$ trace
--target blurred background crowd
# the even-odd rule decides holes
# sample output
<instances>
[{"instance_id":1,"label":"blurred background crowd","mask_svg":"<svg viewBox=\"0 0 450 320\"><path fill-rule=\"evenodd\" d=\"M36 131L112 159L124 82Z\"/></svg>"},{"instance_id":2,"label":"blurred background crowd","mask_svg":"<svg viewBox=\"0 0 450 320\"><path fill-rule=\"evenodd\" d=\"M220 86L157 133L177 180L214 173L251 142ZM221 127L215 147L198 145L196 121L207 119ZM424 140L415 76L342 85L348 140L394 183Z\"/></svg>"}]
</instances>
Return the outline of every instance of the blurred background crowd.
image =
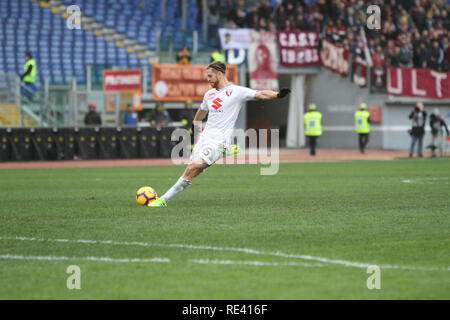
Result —
<instances>
[{"instance_id":1,"label":"blurred background crowd","mask_svg":"<svg viewBox=\"0 0 450 320\"><path fill-rule=\"evenodd\" d=\"M370 52L374 66L382 66L426 68L431 68L440 71L450 71L450 54L449 39L450 21L449 17L450 7L450 0L376 0L372 1L364 0L308 0L302 1L290 0L274 1L264 0L260 1L250 0L211 0L209 10L211 15L209 23L213 28L217 26L228 28L253 28L259 30L315 30L320 32L322 37L342 46L364 59L363 40L360 35L360 25L365 27ZM365 9L369 5L378 5L381 10L381 30L368 30L366 24L367 15Z\"/></svg>"}]
</instances>

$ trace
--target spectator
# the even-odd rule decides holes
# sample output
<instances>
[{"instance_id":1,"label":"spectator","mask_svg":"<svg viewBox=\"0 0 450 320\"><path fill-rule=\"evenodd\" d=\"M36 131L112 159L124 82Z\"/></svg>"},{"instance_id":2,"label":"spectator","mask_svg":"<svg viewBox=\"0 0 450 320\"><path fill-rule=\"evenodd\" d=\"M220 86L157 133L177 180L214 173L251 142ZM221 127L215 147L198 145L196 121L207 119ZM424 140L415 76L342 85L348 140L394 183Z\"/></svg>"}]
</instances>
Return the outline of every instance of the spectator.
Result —
<instances>
[{"instance_id":1,"label":"spectator","mask_svg":"<svg viewBox=\"0 0 450 320\"><path fill-rule=\"evenodd\" d=\"M413 157L414 150L416 142L418 142L418 156L422 158L422 148L423 138L425 131L425 126L427 114L424 110L424 107L422 103L418 103L414 109L410 114L408 118L412 120L412 126L409 132L412 138L411 143L409 157Z\"/></svg>"},{"instance_id":2,"label":"spectator","mask_svg":"<svg viewBox=\"0 0 450 320\"><path fill-rule=\"evenodd\" d=\"M426 25L426 29L432 29L434 26L433 15L432 11L428 11L428 13L426 15L426 19L425 23Z\"/></svg>"},{"instance_id":3,"label":"spectator","mask_svg":"<svg viewBox=\"0 0 450 320\"><path fill-rule=\"evenodd\" d=\"M183 65L189 65L191 60L191 55L187 46L185 44L182 49L178 52L177 57L177 63Z\"/></svg>"},{"instance_id":4,"label":"spectator","mask_svg":"<svg viewBox=\"0 0 450 320\"><path fill-rule=\"evenodd\" d=\"M276 23L278 27L278 29L283 30L287 30L287 21L289 16L287 15L285 10L285 6L281 5L277 8L275 18L276 16Z\"/></svg>"},{"instance_id":5,"label":"spectator","mask_svg":"<svg viewBox=\"0 0 450 320\"><path fill-rule=\"evenodd\" d=\"M298 30L307 30L305 22L302 15L298 15L295 22L295 29Z\"/></svg>"},{"instance_id":6,"label":"spectator","mask_svg":"<svg viewBox=\"0 0 450 320\"><path fill-rule=\"evenodd\" d=\"M84 123L86 125L101 125L102 123L101 117L99 113L95 111L96 109L96 105L94 102L90 102L88 106L89 108L89 112L85 114Z\"/></svg>"},{"instance_id":7,"label":"spectator","mask_svg":"<svg viewBox=\"0 0 450 320\"><path fill-rule=\"evenodd\" d=\"M444 54L443 69L443 70L441 71L446 72L450 70L450 49L448 36L443 38L442 46Z\"/></svg>"},{"instance_id":8,"label":"spectator","mask_svg":"<svg viewBox=\"0 0 450 320\"><path fill-rule=\"evenodd\" d=\"M416 1L416 9L413 14L413 20L418 30L421 32L427 27L426 22L426 16L425 9L421 6L419 1Z\"/></svg>"},{"instance_id":9,"label":"spectator","mask_svg":"<svg viewBox=\"0 0 450 320\"><path fill-rule=\"evenodd\" d=\"M375 52L372 56L373 67L382 67L386 66L385 60L385 56L382 47L379 45L378 45Z\"/></svg>"},{"instance_id":10,"label":"spectator","mask_svg":"<svg viewBox=\"0 0 450 320\"><path fill-rule=\"evenodd\" d=\"M315 16L311 13L309 13L305 19L305 30L312 31L316 31L317 29L314 17ZM337 29L336 30L337 32Z\"/></svg>"},{"instance_id":11,"label":"spectator","mask_svg":"<svg viewBox=\"0 0 450 320\"><path fill-rule=\"evenodd\" d=\"M260 18L258 24L259 25L255 28L259 31L269 31L269 27L267 23L266 19L262 18Z\"/></svg>"},{"instance_id":12,"label":"spectator","mask_svg":"<svg viewBox=\"0 0 450 320\"><path fill-rule=\"evenodd\" d=\"M246 26L249 28L256 28L256 27L258 24L258 10L256 6L251 6L247 12L246 15Z\"/></svg>"},{"instance_id":13,"label":"spectator","mask_svg":"<svg viewBox=\"0 0 450 320\"><path fill-rule=\"evenodd\" d=\"M399 57L398 55L400 66L400 67L404 68L408 68L412 67L412 59L413 55L412 46L409 42L407 38L402 39L402 45L400 48Z\"/></svg>"},{"instance_id":14,"label":"spectator","mask_svg":"<svg viewBox=\"0 0 450 320\"><path fill-rule=\"evenodd\" d=\"M286 14L289 16L293 16L295 15L296 7L295 0L285 0L284 2L283 0L282 6L284 6Z\"/></svg>"},{"instance_id":15,"label":"spectator","mask_svg":"<svg viewBox=\"0 0 450 320\"><path fill-rule=\"evenodd\" d=\"M395 25L393 24L391 16L388 16L387 20L384 24L382 28L382 33L385 34L388 39L393 39L396 37L397 33L397 29Z\"/></svg>"},{"instance_id":16,"label":"spectator","mask_svg":"<svg viewBox=\"0 0 450 320\"><path fill-rule=\"evenodd\" d=\"M439 42L435 40L430 51L429 62L429 67L436 70L440 70L441 65L444 59L444 54L443 50L439 46Z\"/></svg>"},{"instance_id":17,"label":"spectator","mask_svg":"<svg viewBox=\"0 0 450 320\"><path fill-rule=\"evenodd\" d=\"M444 9L441 13L441 17L442 25L445 30L450 30L450 18L448 16L448 12L445 10Z\"/></svg>"},{"instance_id":18,"label":"spectator","mask_svg":"<svg viewBox=\"0 0 450 320\"><path fill-rule=\"evenodd\" d=\"M414 58L414 67L419 68L427 68L429 59L429 51L425 44L425 42L421 41L418 47L417 46L415 50L416 50Z\"/></svg>"},{"instance_id":19,"label":"spectator","mask_svg":"<svg viewBox=\"0 0 450 320\"><path fill-rule=\"evenodd\" d=\"M259 19L263 19L266 21L270 20L272 17L273 9L274 8L270 5L269 0L263 0L261 1L261 5L258 9L258 17Z\"/></svg>"},{"instance_id":20,"label":"spectator","mask_svg":"<svg viewBox=\"0 0 450 320\"><path fill-rule=\"evenodd\" d=\"M135 113L131 104L129 104L128 103L127 108L123 115L122 122L123 125L136 125L138 121L138 115L136 111Z\"/></svg>"},{"instance_id":21,"label":"spectator","mask_svg":"<svg viewBox=\"0 0 450 320\"><path fill-rule=\"evenodd\" d=\"M157 104L155 110L151 113L150 118L150 122L153 126L162 127L166 126L170 120L170 117L168 111L164 109L164 105L162 104Z\"/></svg>"},{"instance_id":22,"label":"spectator","mask_svg":"<svg viewBox=\"0 0 450 320\"><path fill-rule=\"evenodd\" d=\"M443 127L445 130L448 137L450 134L447 125L439 113L439 109L435 108L433 113L430 116L431 138L431 142L428 147L431 149L432 153L431 157L436 157L435 149L438 149L441 157L443 156L443 150L442 145L444 132L443 131Z\"/></svg>"},{"instance_id":23,"label":"spectator","mask_svg":"<svg viewBox=\"0 0 450 320\"><path fill-rule=\"evenodd\" d=\"M247 12L246 14L247 9L245 5L245 1L243 0L238 0L238 2L236 6L231 8L230 11L230 19L232 19L238 28L244 28L246 25L246 18Z\"/></svg>"}]
</instances>

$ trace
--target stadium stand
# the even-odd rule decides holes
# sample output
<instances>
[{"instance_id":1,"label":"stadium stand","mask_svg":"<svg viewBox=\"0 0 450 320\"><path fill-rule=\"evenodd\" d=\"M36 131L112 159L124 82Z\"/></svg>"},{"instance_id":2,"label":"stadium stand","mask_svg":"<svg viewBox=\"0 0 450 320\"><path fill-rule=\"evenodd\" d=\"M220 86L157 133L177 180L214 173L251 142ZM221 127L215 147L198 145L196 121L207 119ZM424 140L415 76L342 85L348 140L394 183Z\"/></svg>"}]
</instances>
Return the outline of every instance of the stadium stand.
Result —
<instances>
[{"instance_id":1,"label":"stadium stand","mask_svg":"<svg viewBox=\"0 0 450 320\"><path fill-rule=\"evenodd\" d=\"M77 79L78 84L86 84L86 65L94 65L92 79L93 85L101 83L102 71L105 67L114 66L121 68L137 68L143 66L150 66L148 58L140 57L138 53L128 50L121 42L112 40L92 29L68 29L62 13L38 1L22 0L13 1L5 0L0 0L0 44L0 73L19 73L23 72L25 52L32 52L37 64L37 86L41 86L44 77L49 77L50 83L56 85L69 84L74 75ZM115 1L109 0L90 1L86 0L65 0L64 5L70 5L74 4L80 7L83 16L93 18L96 23L103 23L106 27L114 28L117 33L124 35L151 50L156 50L157 44L156 33L164 29L162 44L167 46L168 41L163 41L173 37L175 50L185 44L192 47L192 32L187 37L184 30L180 31L182 20L179 13L177 17L177 0L168 0L166 4L165 20L161 20L161 2L154 0ZM187 14L192 17L196 17L197 9L195 5L189 5ZM191 30L197 27L195 23L196 19L187 19L187 30ZM191 4L195 1L189 0Z\"/></svg>"}]
</instances>

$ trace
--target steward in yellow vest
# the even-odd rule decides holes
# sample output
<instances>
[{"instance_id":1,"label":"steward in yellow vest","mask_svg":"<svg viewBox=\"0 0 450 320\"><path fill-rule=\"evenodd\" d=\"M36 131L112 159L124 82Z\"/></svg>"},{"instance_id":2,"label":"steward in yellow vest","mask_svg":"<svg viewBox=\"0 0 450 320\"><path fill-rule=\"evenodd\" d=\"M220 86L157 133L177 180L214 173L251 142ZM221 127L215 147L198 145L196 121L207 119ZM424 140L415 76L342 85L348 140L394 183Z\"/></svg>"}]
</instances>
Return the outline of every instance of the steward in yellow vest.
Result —
<instances>
[{"instance_id":1,"label":"steward in yellow vest","mask_svg":"<svg viewBox=\"0 0 450 320\"><path fill-rule=\"evenodd\" d=\"M307 136L310 149L310 155L314 157L316 153L315 150L318 138L322 133L322 115L317 109L316 104L310 104L308 107L308 111L304 115L305 131L305 135Z\"/></svg>"},{"instance_id":2,"label":"steward in yellow vest","mask_svg":"<svg viewBox=\"0 0 450 320\"><path fill-rule=\"evenodd\" d=\"M365 103L361 103L358 110L355 112L354 117L355 125L355 129L358 134L359 140L359 144L360 152L364 154L365 152L365 148L367 144L369 139L370 127L370 113L366 110L367 106Z\"/></svg>"},{"instance_id":3,"label":"steward in yellow vest","mask_svg":"<svg viewBox=\"0 0 450 320\"><path fill-rule=\"evenodd\" d=\"M37 88L35 84L36 80L36 64L30 53L26 53L26 62L24 66L24 73L20 76L26 86L22 89L22 93L28 97L30 99L32 99Z\"/></svg>"},{"instance_id":4,"label":"steward in yellow vest","mask_svg":"<svg viewBox=\"0 0 450 320\"><path fill-rule=\"evenodd\" d=\"M221 62L226 63L226 59L224 54L221 53L219 48L217 47L215 47L213 53L211 55L211 63L216 61L220 61Z\"/></svg>"}]
</instances>

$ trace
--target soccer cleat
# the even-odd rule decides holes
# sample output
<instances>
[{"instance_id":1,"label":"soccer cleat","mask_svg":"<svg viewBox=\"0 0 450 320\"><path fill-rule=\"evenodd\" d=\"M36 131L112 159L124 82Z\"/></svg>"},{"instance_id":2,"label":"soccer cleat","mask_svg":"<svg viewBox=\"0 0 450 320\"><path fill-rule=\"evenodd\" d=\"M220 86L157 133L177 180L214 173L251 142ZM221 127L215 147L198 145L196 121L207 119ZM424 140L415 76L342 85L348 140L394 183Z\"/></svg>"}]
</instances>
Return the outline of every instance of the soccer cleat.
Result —
<instances>
[{"instance_id":1,"label":"soccer cleat","mask_svg":"<svg viewBox=\"0 0 450 320\"><path fill-rule=\"evenodd\" d=\"M227 153L227 155L232 155L237 154L241 152L241 149L239 145L234 144L232 145L231 145Z\"/></svg>"},{"instance_id":2,"label":"soccer cleat","mask_svg":"<svg viewBox=\"0 0 450 320\"><path fill-rule=\"evenodd\" d=\"M167 205L166 201L162 198L157 198L157 199L153 201L148 204L148 207L167 207Z\"/></svg>"}]
</instances>

